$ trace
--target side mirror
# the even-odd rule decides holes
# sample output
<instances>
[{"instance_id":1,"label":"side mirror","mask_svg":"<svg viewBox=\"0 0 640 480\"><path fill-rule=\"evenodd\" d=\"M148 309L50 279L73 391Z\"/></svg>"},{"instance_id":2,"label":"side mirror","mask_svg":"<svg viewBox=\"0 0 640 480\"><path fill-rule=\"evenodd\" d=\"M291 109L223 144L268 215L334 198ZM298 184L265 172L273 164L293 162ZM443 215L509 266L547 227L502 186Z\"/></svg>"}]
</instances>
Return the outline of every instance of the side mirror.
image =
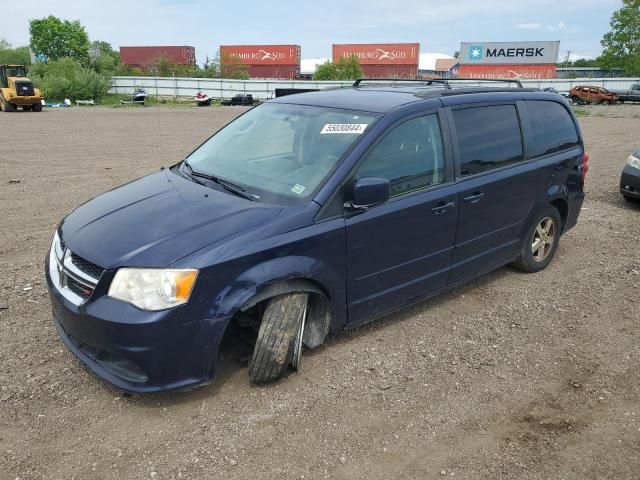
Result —
<instances>
[{"instance_id":1,"label":"side mirror","mask_svg":"<svg viewBox=\"0 0 640 480\"><path fill-rule=\"evenodd\" d=\"M356 209L364 209L385 203L390 198L390 183L388 179L373 177L365 177L358 180L354 186L352 200L349 206Z\"/></svg>"}]
</instances>

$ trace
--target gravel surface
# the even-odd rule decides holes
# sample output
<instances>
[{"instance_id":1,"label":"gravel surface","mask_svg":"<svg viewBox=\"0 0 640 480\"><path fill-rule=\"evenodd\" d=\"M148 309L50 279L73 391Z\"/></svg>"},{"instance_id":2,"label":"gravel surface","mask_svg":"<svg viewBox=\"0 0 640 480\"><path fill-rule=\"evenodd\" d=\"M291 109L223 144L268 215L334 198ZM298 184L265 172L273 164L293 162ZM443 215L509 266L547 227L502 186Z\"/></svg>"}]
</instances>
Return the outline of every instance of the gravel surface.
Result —
<instances>
[{"instance_id":1,"label":"gravel surface","mask_svg":"<svg viewBox=\"0 0 640 480\"><path fill-rule=\"evenodd\" d=\"M77 109L0 115L2 150L0 154L0 268L0 479L259 478L357 478L638 479L640 470L640 339L638 334L640 278L640 209L626 204L618 192L619 174L629 153L640 144L640 106L625 105L610 119L595 114L611 107L593 108L580 120L591 158L586 201L578 226L563 238L557 256L547 270L531 275L505 268L443 296L351 332L340 334L304 358L302 371L266 388L249 385L245 365L226 360L217 383L193 391L137 396L126 395L93 376L66 349L53 330L42 265L56 225L68 211L97 194L175 162L242 110L233 108L185 109Z\"/></svg>"}]
</instances>

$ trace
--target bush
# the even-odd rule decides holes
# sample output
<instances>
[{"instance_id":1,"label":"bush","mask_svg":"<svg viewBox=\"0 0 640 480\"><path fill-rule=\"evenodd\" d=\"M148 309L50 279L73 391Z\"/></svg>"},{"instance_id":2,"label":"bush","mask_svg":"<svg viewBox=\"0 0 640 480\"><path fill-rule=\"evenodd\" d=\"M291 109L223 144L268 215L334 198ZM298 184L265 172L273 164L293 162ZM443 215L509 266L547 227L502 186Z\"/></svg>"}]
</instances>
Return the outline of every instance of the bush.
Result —
<instances>
[{"instance_id":1,"label":"bush","mask_svg":"<svg viewBox=\"0 0 640 480\"><path fill-rule=\"evenodd\" d=\"M76 72L71 84L72 91L71 94L71 98L76 99L93 99L97 100L104 96L108 91L111 85L110 78L92 70L87 68L82 67Z\"/></svg>"},{"instance_id":2,"label":"bush","mask_svg":"<svg viewBox=\"0 0 640 480\"><path fill-rule=\"evenodd\" d=\"M327 62L324 64L318 66L313 76L313 80L354 80L358 78L362 78L364 75L359 63L357 56L353 55L348 58L340 57L336 63Z\"/></svg>"},{"instance_id":3,"label":"bush","mask_svg":"<svg viewBox=\"0 0 640 480\"><path fill-rule=\"evenodd\" d=\"M111 85L110 78L89 68L82 66L71 58L63 58L47 63L40 63L33 66L31 74L34 81L41 89L45 98L60 100L67 98L72 100L83 99L93 99L98 100L106 94Z\"/></svg>"},{"instance_id":4,"label":"bush","mask_svg":"<svg viewBox=\"0 0 640 480\"><path fill-rule=\"evenodd\" d=\"M72 82L66 78L57 76L47 76L39 82L39 86L45 98L60 100L71 97L73 89L72 86Z\"/></svg>"}]
</instances>

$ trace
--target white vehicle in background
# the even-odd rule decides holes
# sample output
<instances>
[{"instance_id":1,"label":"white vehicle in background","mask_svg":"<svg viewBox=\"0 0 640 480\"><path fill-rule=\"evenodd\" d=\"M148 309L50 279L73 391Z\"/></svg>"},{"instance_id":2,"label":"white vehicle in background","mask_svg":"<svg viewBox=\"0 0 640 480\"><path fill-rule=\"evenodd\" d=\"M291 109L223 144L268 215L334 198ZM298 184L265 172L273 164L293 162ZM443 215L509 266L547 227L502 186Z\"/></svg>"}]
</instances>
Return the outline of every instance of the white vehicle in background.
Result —
<instances>
[{"instance_id":1,"label":"white vehicle in background","mask_svg":"<svg viewBox=\"0 0 640 480\"><path fill-rule=\"evenodd\" d=\"M627 90L615 89L609 90L613 93L618 96L618 100L620 103L629 102L640 102L640 81L636 82Z\"/></svg>"}]
</instances>

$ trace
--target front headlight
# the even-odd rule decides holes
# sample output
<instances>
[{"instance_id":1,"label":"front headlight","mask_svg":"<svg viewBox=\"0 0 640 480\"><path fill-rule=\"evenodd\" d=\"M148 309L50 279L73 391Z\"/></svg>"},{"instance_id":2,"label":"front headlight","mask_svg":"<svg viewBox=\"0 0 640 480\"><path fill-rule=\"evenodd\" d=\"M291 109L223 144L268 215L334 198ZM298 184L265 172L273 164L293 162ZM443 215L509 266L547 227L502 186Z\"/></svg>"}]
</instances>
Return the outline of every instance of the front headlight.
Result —
<instances>
[{"instance_id":1,"label":"front headlight","mask_svg":"<svg viewBox=\"0 0 640 480\"><path fill-rule=\"evenodd\" d=\"M640 159L633 155L630 155L627 160L627 164L637 169L640 169Z\"/></svg>"},{"instance_id":2,"label":"front headlight","mask_svg":"<svg viewBox=\"0 0 640 480\"><path fill-rule=\"evenodd\" d=\"M141 309L154 311L166 309L186 303L189 298L199 271L192 269L173 269L169 270L159 269L125 268L120 268L116 273L112 281L108 292L108 296L130 303Z\"/></svg>"}]
</instances>

